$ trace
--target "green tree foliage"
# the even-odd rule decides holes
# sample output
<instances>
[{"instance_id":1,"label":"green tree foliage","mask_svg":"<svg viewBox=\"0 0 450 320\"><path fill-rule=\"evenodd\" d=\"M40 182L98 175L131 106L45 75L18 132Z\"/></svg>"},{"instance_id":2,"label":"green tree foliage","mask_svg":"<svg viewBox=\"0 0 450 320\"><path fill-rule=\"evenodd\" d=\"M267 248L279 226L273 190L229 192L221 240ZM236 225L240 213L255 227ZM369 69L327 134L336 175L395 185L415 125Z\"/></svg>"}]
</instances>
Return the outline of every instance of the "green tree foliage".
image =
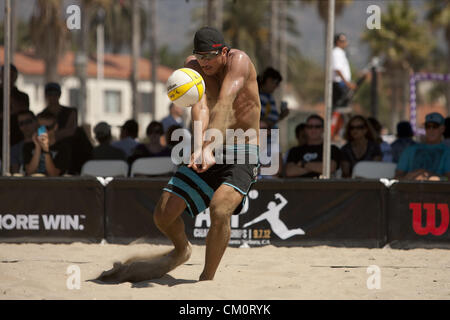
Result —
<instances>
[{"instance_id":1,"label":"green tree foliage","mask_svg":"<svg viewBox=\"0 0 450 320\"><path fill-rule=\"evenodd\" d=\"M425 65L430 53L434 46L431 35L425 24L419 21L416 13L407 0L392 2L388 5L387 12L383 13L381 19L381 29L366 30L362 36L362 40L368 44L371 52L372 56L380 56L384 57L384 87L380 88L379 94L388 94L390 98L391 120L390 128L393 128L398 121L406 118L408 102L406 98L406 91L408 88L408 79L410 71L418 71Z\"/></svg>"},{"instance_id":2,"label":"green tree foliage","mask_svg":"<svg viewBox=\"0 0 450 320\"><path fill-rule=\"evenodd\" d=\"M61 14L62 4L60 0L37 0L35 10L33 14L29 25L30 35L37 55L43 59L45 64L45 81L58 81L57 67L60 56L62 55L67 46L69 35L68 30Z\"/></svg>"}]
</instances>

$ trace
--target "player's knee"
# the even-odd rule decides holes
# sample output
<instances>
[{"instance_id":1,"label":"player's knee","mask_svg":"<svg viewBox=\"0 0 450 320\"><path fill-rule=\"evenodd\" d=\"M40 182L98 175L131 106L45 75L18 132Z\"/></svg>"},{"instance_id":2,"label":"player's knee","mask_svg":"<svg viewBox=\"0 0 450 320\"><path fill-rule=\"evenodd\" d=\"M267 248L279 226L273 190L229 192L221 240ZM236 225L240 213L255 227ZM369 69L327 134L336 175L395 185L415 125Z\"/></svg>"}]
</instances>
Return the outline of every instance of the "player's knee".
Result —
<instances>
[{"instance_id":1,"label":"player's knee","mask_svg":"<svg viewBox=\"0 0 450 320\"><path fill-rule=\"evenodd\" d=\"M210 206L210 210L211 224L214 225L229 225L231 217L231 213L229 211L224 205L218 204L211 204Z\"/></svg>"}]
</instances>

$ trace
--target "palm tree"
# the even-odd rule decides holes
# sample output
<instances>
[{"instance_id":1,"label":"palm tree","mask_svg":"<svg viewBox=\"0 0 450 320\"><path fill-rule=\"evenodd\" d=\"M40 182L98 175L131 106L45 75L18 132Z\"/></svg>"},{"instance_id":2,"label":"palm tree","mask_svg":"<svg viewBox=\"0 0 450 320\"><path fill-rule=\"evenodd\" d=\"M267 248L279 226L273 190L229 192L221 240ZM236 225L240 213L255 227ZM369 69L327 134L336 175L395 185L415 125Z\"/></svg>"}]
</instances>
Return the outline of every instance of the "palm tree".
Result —
<instances>
[{"instance_id":1,"label":"palm tree","mask_svg":"<svg viewBox=\"0 0 450 320\"><path fill-rule=\"evenodd\" d=\"M221 31L222 31L223 23L223 0L207 0L206 11L206 24L215 28Z\"/></svg>"},{"instance_id":2,"label":"palm tree","mask_svg":"<svg viewBox=\"0 0 450 320\"><path fill-rule=\"evenodd\" d=\"M300 0L303 2L309 5L316 5L319 16L322 21L323 21L324 25L324 45L325 43L324 49L326 46L326 34L328 26L328 7L329 1L327 0ZM336 0L335 3L335 16L339 16L344 12L345 8L353 2L353 0Z\"/></svg>"},{"instance_id":3,"label":"palm tree","mask_svg":"<svg viewBox=\"0 0 450 320\"><path fill-rule=\"evenodd\" d=\"M398 121L405 118L405 107L407 103L405 94L409 73L422 67L425 63L434 45L430 40L432 38L427 31L426 26L418 22L417 14L407 0L403 0L400 2L390 3L388 7L387 12L382 15L381 22L383 27L379 29L367 30L363 33L362 40L368 43L372 56L384 56L385 79L388 79L387 90L390 91L391 105L391 128L394 128Z\"/></svg>"},{"instance_id":4,"label":"palm tree","mask_svg":"<svg viewBox=\"0 0 450 320\"><path fill-rule=\"evenodd\" d=\"M426 2L426 7L427 11L426 18L431 24L432 28L435 30L442 30L446 39L447 51L446 63L446 72L450 72L450 1L434 0L430 0ZM450 114L450 84L443 84L444 89L446 86L448 90L445 90L446 101L448 113Z\"/></svg>"},{"instance_id":5,"label":"palm tree","mask_svg":"<svg viewBox=\"0 0 450 320\"><path fill-rule=\"evenodd\" d=\"M57 0L37 0L34 14L33 14L29 25L31 38L38 56L44 60L45 68L45 73L44 77L46 82L54 81L58 81L58 74L57 70L58 62L66 47L69 34L61 14L62 6L61 1Z\"/></svg>"}]
</instances>

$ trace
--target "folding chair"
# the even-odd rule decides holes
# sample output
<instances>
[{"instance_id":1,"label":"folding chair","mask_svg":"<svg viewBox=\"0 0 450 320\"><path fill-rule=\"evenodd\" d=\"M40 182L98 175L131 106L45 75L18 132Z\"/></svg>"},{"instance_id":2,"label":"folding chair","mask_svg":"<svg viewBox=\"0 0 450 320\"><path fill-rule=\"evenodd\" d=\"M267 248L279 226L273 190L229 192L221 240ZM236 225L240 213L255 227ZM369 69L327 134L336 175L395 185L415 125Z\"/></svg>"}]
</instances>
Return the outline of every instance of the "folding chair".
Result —
<instances>
[{"instance_id":1,"label":"folding chair","mask_svg":"<svg viewBox=\"0 0 450 320\"><path fill-rule=\"evenodd\" d=\"M131 166L131 170L130 177L141 176L167 176L172 175L176 167L172 161L171 157L148 157L144 158L139 158L134 161Z\"/></svg>"},{"instance_id":2,"label":"folding chair","mask_svg":"<svg viewBox=\"0 0 450 320\"><path fill-rule=\"evenodd\" d=\"M111 177L128 177L128 171L129 167L127 162L123 160L89 160L82 166L81 173L82 176Z\"/></svg>"},{"instance_id":3,"label":"folding chair","mask_svg":"<svg viewBox=\"0 0 450 320\"><path fill-rule=\"evenodd\" d=\"M397 164L396 163L373 161L361 161L357 162L353 169L352 178L364 178L373 179L386 178L390 179L394 178Z\"/></svg>"}]
</instances>

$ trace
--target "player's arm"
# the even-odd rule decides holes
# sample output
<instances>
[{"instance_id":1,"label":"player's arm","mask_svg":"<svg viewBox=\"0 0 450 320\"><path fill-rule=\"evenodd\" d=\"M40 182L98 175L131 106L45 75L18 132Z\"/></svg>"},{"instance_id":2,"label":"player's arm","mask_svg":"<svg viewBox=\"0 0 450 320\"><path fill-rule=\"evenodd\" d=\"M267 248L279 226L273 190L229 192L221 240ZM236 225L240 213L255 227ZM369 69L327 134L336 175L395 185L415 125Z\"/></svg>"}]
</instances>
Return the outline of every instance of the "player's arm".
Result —
<instances>
[{"instance_id":1,"label":"player's arm","mask_svg":"<svg viewBox=\"0 0 450 320\"><path fill-rule=\"evenodd\" d=\"M204 92L203 96L200 101L191 107L191 120L193 125L192 129L193 133L194 144L193 146L194 148L189 167L191 167L195 170L198 170L197 165L202 164L202 151L205 132L208 126L209 122L209 109L207 105L206 92ZM189 56L186 60L184 66L195 70L199 72L199 66L194 56Z\"/></svg>"},{"instance_id":2,"label":"player's arm","mask_svg":"<svg viewBox=\"0 0 450 320\"><path fill-rule=\"evenodd\" d=\"M202 138L205 131L208 126L209 122L209 109L207 105L206 92L204 92L203 96L199 102L192 106L191 111L191 119L193 124L195 121L199 121L201 125L202 131ZM195 57L190 55L185 61L184 65L186 68L190 68L197 71L197 72L201 72L201 69Z\"/></svg>"},{"instance_id":3,"label":"player's arm","mask_svg":"<svg viewBox=\"0 0 450 320\"><path fill-rule=\"evenodd\" d=\"M225 138L226 130L232 120L233 115L232 111L233 104L239 91L243 88L246 80L247 80L249 71L249 59L244 53L239 53L233 56L232 56L227 67L227 72L222 84L217 102L210 112L210 120L209 127L219 129Z\"/></svg>"}]
</instances>

